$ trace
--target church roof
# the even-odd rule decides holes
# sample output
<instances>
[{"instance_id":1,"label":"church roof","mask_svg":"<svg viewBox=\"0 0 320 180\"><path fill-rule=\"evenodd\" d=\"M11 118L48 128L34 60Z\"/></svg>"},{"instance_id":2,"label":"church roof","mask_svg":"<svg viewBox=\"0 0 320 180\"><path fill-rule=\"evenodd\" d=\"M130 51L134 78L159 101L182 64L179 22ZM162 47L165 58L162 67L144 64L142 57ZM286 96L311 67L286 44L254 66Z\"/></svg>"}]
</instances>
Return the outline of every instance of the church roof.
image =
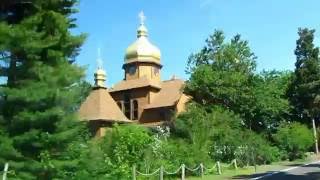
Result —
<instances>
[{"instance_id":1,"label":"church roof","mask_svg":"<svg viewBox=\"0 0 320 180\"><path fill-rule=\"evenodd\" d=\"M109 89L109 92L114 92L126 90L133 89L150 86L150 87L154 87L160 89L162 84L155 80L151 80L145 77L142 77L142 78L127 80L123 80L116 84L113 88Z\"/></svg>"},{"instance_id":2,"label":"church roof","mask_svg":"<svg viewBox=\"0 0 320 180\"><path fill-rule=\"evenodd\" d=\"M110 95L106 88L105 88L98 87L94 88L86 99L82 104L78 112L81 119L82 120L86 120L90 121L95 120L100 120L110 122L133 122L129 120L128 120L122 112L116 103Z\"/></svg>"},{"instance_id":3,"label":"church roof","mask_svg":"<svg viewBox=\"0 0 320 180\"><path fill-rule=\"evenodd\" d=\"M145 109L149 109L162 107L166 107L176 105L180 98L183 93L184 81L180 79L171 79L173 80L163 81L161 84L161 89L157 94L153 101L145 107L143 108Z\"/></svg>"}]
</instances>

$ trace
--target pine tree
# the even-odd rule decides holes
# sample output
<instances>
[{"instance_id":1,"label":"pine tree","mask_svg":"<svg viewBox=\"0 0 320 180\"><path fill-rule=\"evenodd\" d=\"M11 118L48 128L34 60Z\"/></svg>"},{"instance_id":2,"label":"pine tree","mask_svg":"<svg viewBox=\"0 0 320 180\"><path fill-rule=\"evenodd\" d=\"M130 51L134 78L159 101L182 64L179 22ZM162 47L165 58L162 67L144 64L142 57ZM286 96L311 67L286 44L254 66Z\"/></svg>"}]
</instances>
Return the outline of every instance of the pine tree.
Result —
<instances>
[{"instance_id":1,"label":"pine tree","mask_svg":"<svg viewBox=\"0 0 320 180\"><path fill-rule=\"evenodd\" d=\"M305 28L303 29L299 29L298 34L299 34L299 38L296 43L296 47L295 51L296 59L294 75L290 84L287 92L290 102L293 107L293 115L295 119L307 124L312 124L315 130L314 120L316 119L319 120L320 104L320 69L319 48L314 46L314 36L315 30L310 30ZM316 152L318 147L316 146ZM317 139L315 136L315 140Z\"/></svg>"},{"instance_id":2,"label":"pine tree","mask_svg":"<svg viewBox=\"0 0 320 180\"><path fill-rule=\"evenodd\" d=\"M76 121L75 112L81 91L80 85L84 75L83 69L73 63L85 36L81 35L73 35L69 29L75 27L75 19L70 17L76 11L75 6L78 0L52 0L48 1L38 0L25 1L16 1L1 1L0 34L0 75L5 78L5 82L0 88L0 150L0 166L6 162L10 162L10 168L17 174L11 178L24 179L47 179L62 178L64 173L74 166L72 159L66 152L72 143L78 140L80 127ZM16 11L17 6L22 9Z\"/></svg>"}]
</instances>

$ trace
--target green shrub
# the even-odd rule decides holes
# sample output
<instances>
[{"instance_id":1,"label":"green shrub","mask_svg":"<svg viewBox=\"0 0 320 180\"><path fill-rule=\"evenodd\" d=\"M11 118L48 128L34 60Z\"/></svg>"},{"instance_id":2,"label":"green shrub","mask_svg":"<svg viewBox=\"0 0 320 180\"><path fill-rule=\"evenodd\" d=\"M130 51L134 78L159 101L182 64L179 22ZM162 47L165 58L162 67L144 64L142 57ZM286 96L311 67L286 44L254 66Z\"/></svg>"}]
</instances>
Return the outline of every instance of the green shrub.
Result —
<instances>
[{"instance_id":1,"label":"green shrub","mask_svg":"<svg viewBox=\"0 0 320 180\"><path fill-rule=\"evenodd\" d=\"M273 134L273 137L276 143L279 148L287 153L287 156L284 156L290 159L291 160L304 157L304 153L309 149L310 149L313 143L313 138L311 130L306 127L306 126L296 122L292 123L282 123L279 127L277 131L277 133Z\"/></svg>"},{"instance_id":2,"label":"green shrub","mask_svg":"<svg viewBox=\"0 0 320 180\"><path fill-rule=\"evenodd\" d=\"M109 161L110 169L110 175L117 179L130 178L131 174L132 166L136 164L137 168L143 165L143 161L146 150L148 149L153 140L153 139L148 132L147 129L141 126L131 125L126 125L118 126L116 125L112 130L112 132L104 137L101 147L105 153L106 161Z\"/></svg>"},{"instance_id":3,"label":"green shrub","mask_svg":"<svg viewBox=\"0 0 320 180\"><path fill-rule=\"evenodd\" d=\"M118 179L131 179L133 165L136 165L138 169L143 166L144 162L144 157L146 152L154 141L152 137L149 133L147 129L141 126L127 125L115 125L114 127L109 129L106 134L102 139L94 139L89 142L85 147L81 148L79 156L79 164L76 171L73 176L68 179L111 179L109 180Z\"/></svg>"},{"instance_id":4,"label":"green shrub","mask_svg":"<svg viewBox=\"0 0 320 180\"><path fill-rule=\"evenodd\" d=\"M271 146L269 142L263 136L259 135L252 131L246 130L242 130L244 131L239 131L238 138L238 146L234 146L232 150L234 159L237 159L239 166L251 165L258 164L268 164L272 162L277 161L280 159L280 152L278 148L276 147Z\"/></svg>"}]
</instances>

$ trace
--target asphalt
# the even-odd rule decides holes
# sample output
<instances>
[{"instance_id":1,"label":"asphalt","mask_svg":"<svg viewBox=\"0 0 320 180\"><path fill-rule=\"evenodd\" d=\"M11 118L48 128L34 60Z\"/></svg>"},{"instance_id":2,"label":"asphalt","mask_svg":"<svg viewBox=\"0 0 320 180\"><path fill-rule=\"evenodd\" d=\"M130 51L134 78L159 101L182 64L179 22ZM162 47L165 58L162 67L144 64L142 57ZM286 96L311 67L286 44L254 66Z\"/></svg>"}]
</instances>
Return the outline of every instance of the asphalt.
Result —
<instances>
[{"instance_id":1,"label":"asphalt","mask_svg":"<svg viewBox=\"0 0 320 180\"><path fill-rule=\"evenodd\" d=\"M251 179L256 180L301 180L320 180L320 161L318 161L318 162L300 166L288 168L284 170L277 172L270 172L266 174L256 175L256 176L251 178Z\"/></svg>"}]
</instances>

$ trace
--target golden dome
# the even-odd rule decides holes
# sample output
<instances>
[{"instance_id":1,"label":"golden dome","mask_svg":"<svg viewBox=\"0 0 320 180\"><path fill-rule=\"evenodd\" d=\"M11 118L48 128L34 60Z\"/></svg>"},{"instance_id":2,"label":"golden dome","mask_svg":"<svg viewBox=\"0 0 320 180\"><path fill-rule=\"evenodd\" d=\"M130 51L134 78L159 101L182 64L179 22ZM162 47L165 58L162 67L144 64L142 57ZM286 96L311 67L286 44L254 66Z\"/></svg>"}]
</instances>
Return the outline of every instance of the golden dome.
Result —
<instances>
[{"instance_id":1,"label":"golden dome","mask_svg":"<svg viewBox=\"0 0 320 180\"><path fill-rule=\"evenodd\" d=\"M106 76L106 72L102 69L97 69L95 73L94 74L95 82L95 86L98 87L105 87Z\"/></svg>"},{"instance_id":2,"label":"golden dome","mask_svg":"<svg viewBox=\"0 0 320 180\"><path fill-rule=\"evenodd\" d=\"M125 60L128 64L129 63L133 61L147 61L154 62L158 64L160 64L160 60L161 56L160 50L155 46L148 40L148 31L146 27L144 25L144 18L143 14L144 13L140 14L141 22L139 27L137 31L137 40L129 46L126 50L125 56Z\"/></svg>"},{"instance_id":3,"label":"golden dome","mask_svg":"<svg viewBox=\"0 0 320 180\"><path fill-rule=\"evenodd\" d=\"M100 47L98 50L98 57L97 61L98 67L94 74L95 84L96 87L105 87L106 75L106 73L104 69L103 68L103 63L100 52Z\"/></svg>"}]
</instances>

